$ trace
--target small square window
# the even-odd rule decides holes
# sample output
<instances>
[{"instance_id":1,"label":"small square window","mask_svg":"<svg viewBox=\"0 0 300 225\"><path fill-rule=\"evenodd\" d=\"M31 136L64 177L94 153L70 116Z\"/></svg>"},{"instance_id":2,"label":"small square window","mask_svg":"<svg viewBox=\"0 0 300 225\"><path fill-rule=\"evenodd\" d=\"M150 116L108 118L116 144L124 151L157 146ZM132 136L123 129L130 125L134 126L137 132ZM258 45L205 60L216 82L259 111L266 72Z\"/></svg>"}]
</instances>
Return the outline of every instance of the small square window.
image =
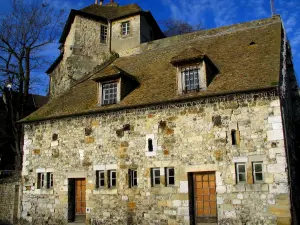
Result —
<instances>
[{"instance_id":1,"label":"small square window","mask_svg":"<svg viewBox=\"0 0 300 225\"><path fill-rule=\"evenodd\" d=\"M129 35L130 33L130 22L128 21L124 22L121 24L121 30L122 36Z\"/></svg>"},{"instance_id":2,"label":"small square window","mask_svg":"<svg viewBox=\"0 0 300 225\"><path fill-rule=\"evenodd\" d=\"M107 26L103 25L101 25L100 30L100 39L101 43L106 43L107 41Z\"/></svg>"},{"instance_id":3,"label":"small square window","mask_svg":"<svg viewBox=\"0 0 300 225\"><path fill-rule=\"evenodd\" d=\"M102 84L102 103L103 105L116 104L117 100L117 82L112 82L110 83L106 83Z\"/></svg>"},{"instance_id":4,"label":"small square window","mask_svg":"<svg viewBox=\"0 0 300 225\"><path fill-rule=\"evenodd\" d=\"M151 180L152 186L159 185L160 185L160 168L152 168L151 175Z\"/></svg>"},{"instance_id":5,"label":"small square window","mask_svg":"<svg viewBox=\"0 0 300 225\"><path fill-rule=\"evenodd\" d=\"M187 93L188 92L199 91L200 89L200 82L199 75L200 71L199 66L188 66L190 67L185 67L181 68L182 87L183 91L183 92Z\"/></svg>"},{"instance_id":6,"label":"small square window","mask_svg":"<svg viewBox=\"0 0 300 225\"><path fill-rule=\"evenodd\" d=\"M175 169L173 168L166 168L166 186L170 186L175 185Z\"/></svg>"},{"instance_id":7,"label":"small square window","mask_svg":"<svg viewBox=\"0 0 300 225\"><path fill-rule=\"evenodd\" d=\"M246 175L246 163L237 163L236 166L236 177L237 183L245 183L246 181L247 176Z\"/></svg>"},{"instance_id":8,"label":"small square window","mask_svg":"<svg viewBox=\"0 0 300 225\"><path fill-rule=\"evenodd\" d=\"M108 173L108 180L109 188L115 188L116 186L116 178L117 180L116 175L116 171L114 170L109 170Z\"/></svg>"},{"instance_id":9,"label":"small square window","mask_svg":"<svg viewBox=\"0 0 300 225\"><path fill-rule=\"evenodd\" d=\"M100 171L96 171L96 188L103 188L105 185L105 174L103 170L98 170Z\"/></svg>"},{"instance_id":10,"label":"small square window","mask_svg":"<svg viewBox=\"0 0 300 225\"><path fill-rule=\"evenodd\" d=\"M255 183L259 182L263 182L263 163L261 162L253 162L253 173L254 181Z\"/></svg>"},{"instance_id":11,"label":"small square window","mask_svg":"<svg viewBox=\"0 0 300 225\"><path fill-rule=\"evenodd\" d=\"M137 185L137 170L133 169L130 169L129 172L129 187L136 187Z\"/></svg>"}]
</instances>

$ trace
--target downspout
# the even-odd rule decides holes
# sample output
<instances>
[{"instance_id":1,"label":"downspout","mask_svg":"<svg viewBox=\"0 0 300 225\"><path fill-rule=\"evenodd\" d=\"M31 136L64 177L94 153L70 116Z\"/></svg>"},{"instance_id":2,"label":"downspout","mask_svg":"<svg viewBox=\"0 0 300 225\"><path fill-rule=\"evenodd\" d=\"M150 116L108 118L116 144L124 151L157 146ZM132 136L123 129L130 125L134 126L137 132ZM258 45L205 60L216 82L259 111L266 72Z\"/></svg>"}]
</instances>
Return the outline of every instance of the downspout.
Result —
<instances>
[{"instance_id":1,"label":"downspout","mask_svg":"<svg viewBox=\"0 0 300 225\"><path fill-rule=\"evenodd\" d=\"M111 49L112 37L112 24L111 20L108 20L109 34L109 53L111 54L112 53Z\"/></svg>"}]
</instances>

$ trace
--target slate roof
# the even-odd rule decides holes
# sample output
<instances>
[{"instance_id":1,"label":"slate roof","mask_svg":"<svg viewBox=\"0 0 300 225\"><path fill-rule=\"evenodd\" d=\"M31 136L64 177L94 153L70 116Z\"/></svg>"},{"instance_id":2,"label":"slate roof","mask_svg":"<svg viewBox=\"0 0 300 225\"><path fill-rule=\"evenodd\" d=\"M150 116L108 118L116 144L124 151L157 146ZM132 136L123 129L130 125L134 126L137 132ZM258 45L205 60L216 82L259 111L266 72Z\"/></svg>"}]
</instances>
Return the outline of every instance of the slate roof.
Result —
<instances>
[{"instance_id":1,"label":"slate roof","mask_svg":"<svg viewBox=\"0 0 300 225\"><path fill-rule=\"evenodd\" d=\"M94 113L127 108L138 107L169 102L183 101L198 98L259 90L270 88L275 88L278 86L281 67L281 46L282 26L280 17L277 16L272 18L199 32L159 40L141 45L141 49L153 49L151 50L146 50L140 54L118 58L108 67L115 66L121 69L135 78L140 85L117 104L104 106L99 106L97 100L97 83L91 78L79 83L70 90L58 98L50 100L48 104L44 106L22 121L27 122L78 115ZM218 70L218 72L213 79L205 91L196 92L188 94L177 94L176 66L170 64L171 60L177 57L183 52L187 51L192 48L195 53L199 52L204 54ZM101 75L101 70L95 74ZM103 72L112 72L104 69Z\"/></svg>"}]
</instances>

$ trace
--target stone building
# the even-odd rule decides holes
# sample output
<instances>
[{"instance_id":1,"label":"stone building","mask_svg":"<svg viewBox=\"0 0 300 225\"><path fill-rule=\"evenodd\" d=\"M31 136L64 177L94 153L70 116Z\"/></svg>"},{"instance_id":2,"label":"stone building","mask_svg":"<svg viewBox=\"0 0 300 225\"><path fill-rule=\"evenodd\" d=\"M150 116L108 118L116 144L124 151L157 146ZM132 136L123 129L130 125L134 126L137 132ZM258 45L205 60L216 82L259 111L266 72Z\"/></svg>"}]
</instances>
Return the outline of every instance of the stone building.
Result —
<instances>
[{"instance_id":1,"label":"stone building","mask_svg":"<svg viewBox=\"0 0 300 225\"><path fill-rule=\"evenodd\" d=\"M296 182L297 160L294 106L299 102L290 49L280 16L166 38L149 11L144 11L137 5L120 6L113 2L104 6L101 0L100 5L95 4L78 11L72 9L61 38L61 54L48 71L50 75L50 102L23 120L25 132L23 170L23 184L21 218L32 224L66 224L71 221L83 220L87 224L143 224L147 225L162 224L286 224L297 223L298 200Z\"/></svg>"}]
</instances>

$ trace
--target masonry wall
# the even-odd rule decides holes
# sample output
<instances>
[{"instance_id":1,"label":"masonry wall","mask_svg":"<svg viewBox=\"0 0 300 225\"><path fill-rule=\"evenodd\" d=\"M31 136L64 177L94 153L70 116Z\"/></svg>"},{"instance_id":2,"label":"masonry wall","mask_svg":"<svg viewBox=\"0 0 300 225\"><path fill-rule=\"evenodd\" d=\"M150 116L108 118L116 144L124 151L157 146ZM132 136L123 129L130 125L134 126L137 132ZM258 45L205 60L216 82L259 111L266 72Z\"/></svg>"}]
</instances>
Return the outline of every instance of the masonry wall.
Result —
<instances>
[{"instance_id":1,"label":"masonry wall","mask_svg":"<svg viewBox=\"0 0 300 225\"><path fill-rule=\"evenodd\" d=\"M70 30L63 47L64 51L63 57L60 63L51 74L50 93L50 97L53 98L58 96L69 90L71 86L83 77L88 73L94 68L102 63L110 57L109 50L109 43L100 43L100 27L102 23L98 21L93 20L78 16L76 16Z\"/></svg>"},{"instance_id":2,"label":"masonry wall","mask_svg":"<svg viewBox=\"0 0 300 225\"><path fill-rule=\"evenodd\" d=\"M23 166L23 206L22 217L34 224L55 223L66 224L68 212L68 178L83 177L87 180L86 195L87 216L86 223L99 224L190 224L188 185L188 173L195 172L214 171L216 175L217 207L219 224L290 224L290 207L286 160L283 137L279 99L272 93L258 93L251 95L243 95L229 98L216 98L210 101L202 100L198 102L124 111L106 114L57 120L25 125L24 161ZM117 189L95 189L95 170L104 170L117 169ZM37 189L37 171L54 171L54 189ZM235 166L237 162L247 162L247 184L236 184ZM264 182L254 184L252 177L252 162L263 161ZM165 187L164 167L175 167L175 186ZM159 167L161 171L161 187L151 187L150 168ZM130 168L136 168L138 175L138 188L128 188L127 175ZM232 129L237 129L240 134L240 142L238 146L232 146L230 135ZM147 152L147 139L154 138L154 153Z\"/></svg>"},{"instance_id":3,"label":"masonry wall","mask_svg":"<svg viewBox=\"0 0 300 225\"><path fill-rule=\"evenodd\" d=\"M20 183L18 177L11 177L7 178L4 178L0 179L0 194L1 192L0 200L0 222L6 222L13 223L17 220L19 204L19 189Z\"/></svg>"}]
</instances>

